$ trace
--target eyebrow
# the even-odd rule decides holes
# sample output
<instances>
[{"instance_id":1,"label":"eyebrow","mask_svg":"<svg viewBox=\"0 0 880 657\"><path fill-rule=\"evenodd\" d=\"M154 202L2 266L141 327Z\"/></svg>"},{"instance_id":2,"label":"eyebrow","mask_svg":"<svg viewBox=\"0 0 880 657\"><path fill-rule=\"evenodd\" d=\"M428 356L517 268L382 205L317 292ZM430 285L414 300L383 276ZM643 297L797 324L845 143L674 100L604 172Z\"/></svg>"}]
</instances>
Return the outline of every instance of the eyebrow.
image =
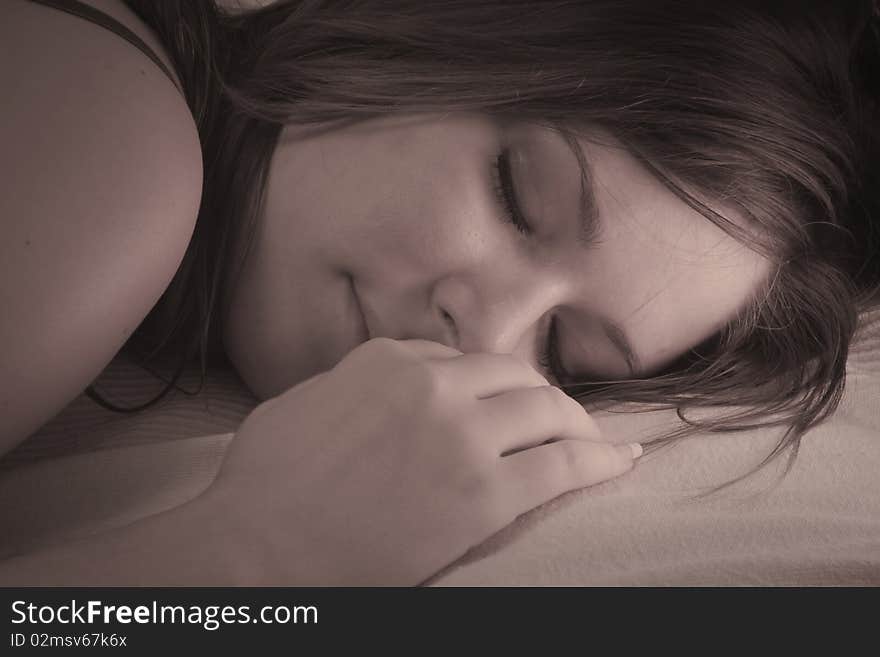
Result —
<instances>
[{"instance_id":1,"label":"eyebrow","mask_svg":"<svg viewBox=\"0 0 880 657\"><path fill-rule=\"evenodd\" d=\"M625 333L620 326L615 323L608 320L602 320L600 323L605 333L613 345L614 345L624 358L630 371L631 376L638 377L642 369L640 361Z\"/></svg>"},{"instance_id":2,"label":"eyebrow","mask_svg":"<svg viewBox=\"0 0 880 657\"><path fill-rule=\"evenodd\" d=\"M600 221L594 185L594 178L592 169L579 143L567 130L557 128L557 132L577 159L581 174L580 212L579 218L580 228L577 239L578 243L583 250L593 249L598 243L601 237L602 225Z\"/></svg>"},{"instance_id":3,"label":"eyebrow","mask_svg":"<svg viewBox=\"0 0 880 657\"><path fill-rule=\"evenodd\" d=\"M580 229L578 235L578 243L582 249L587 250L594 248L600 240L602 230L595 193L593 171L580 144L569 131L556 126L556 131L576 157L581 171L580 217ZM641 363L626 334L617 323L603 318L600 323L608 339L623 357L633 378L639 376L641 371Z\"/></svg>"}]
</instances>

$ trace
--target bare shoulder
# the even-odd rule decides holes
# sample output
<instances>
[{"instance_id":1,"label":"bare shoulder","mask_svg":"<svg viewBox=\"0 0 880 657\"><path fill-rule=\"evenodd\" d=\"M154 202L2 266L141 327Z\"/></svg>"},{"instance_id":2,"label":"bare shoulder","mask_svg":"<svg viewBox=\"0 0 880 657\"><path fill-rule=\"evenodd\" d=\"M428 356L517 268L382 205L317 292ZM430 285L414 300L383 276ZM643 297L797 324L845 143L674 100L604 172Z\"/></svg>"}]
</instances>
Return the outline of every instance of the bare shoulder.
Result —
<instances>
[{"instance_id":1,"label":"bare shoulder","mask_svg":"<svg viewBox=\"0 0 880 657\"><path fill-rule=\"evenodd\" d=\"M90 21L57 8L46 6L30 0L5 0L2 11L3 21L0 27L10 39L16 34L30 37L34 48L51 52L56 46L56 37L61 37L63 41L96 39L108 42L116 42L118 54L130 51L133 58L144 64L137 72L143 76L155 76L164 77L164 73L144 54L120 35ZM136 34L159 58L174 77L177 87L181 86L170 57L158 36L121 0L77 0L82 4L87 5L111 17ZM145 65L150 62L154 70Z\"/></svg>"},{"instance_id":2,"label":"bare shoulder","mask_svg":"<svg viewBox=\"0 0 880 657\"><path fill-rule=\"evenodd\" d=\"M175 273L191 237L203 189L201 149L195 124L181 93L148 56L115 33L64 12L22 0L10 0L0 10L0 42L11 56L0 58L0 144L0 298L4 309L0 317L0 455L42 426L95 379L158 300ZM119 0L87 0L88 4L116 18L142 38L173 71L170 61L152 32Z\"/></svg>"}]
</instances>

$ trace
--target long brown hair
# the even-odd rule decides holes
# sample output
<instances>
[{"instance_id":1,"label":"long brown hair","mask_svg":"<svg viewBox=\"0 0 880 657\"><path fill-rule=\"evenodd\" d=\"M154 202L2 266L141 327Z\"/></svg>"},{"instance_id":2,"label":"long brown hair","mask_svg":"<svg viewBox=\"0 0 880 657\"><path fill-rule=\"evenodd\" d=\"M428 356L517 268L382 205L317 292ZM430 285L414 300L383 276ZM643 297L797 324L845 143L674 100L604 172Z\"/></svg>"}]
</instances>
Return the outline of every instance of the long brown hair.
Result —
<instances>
[{"instance_id":1,"label":"long brown hair","mask_svg":"<svg viewBox=\"0 0 880 657\"><path fill-rule=\"evenodd\" d=\"M233 252L239 236L250 236L259 217L270 163L282 127L289 122L328 129L392 112L480 112L560 129L570 137L586 126L604 127L672 191L714 223L771 259L775 272L749 305L720 332L654 378L630 381L589 381L565 387L570 395L587 403L609 400L676 408L684 423L665 442L699 431L719 432L782 424L788 427L765 464L789 449L788 472L803 434L834 411L844 388L846 360L860 310L866 307L880 280L878 209L878 18L874 2L637 0L536 1L532 0L448 0L440 2L293 0L244 11L229 11L209 0L125 0L168 46L202 138L205 172L204 194L194 235L173 283L125 347L145 363L170 353L180 363L161 395L134 409L115 408L89 387L91 398L117 411L135 411L155 403L174 385L184 366L197 358L204 378L210 364L224 360L220 335L222 290L232 283L247 252ZM756 230L746 231L711 208L719 200L736 209ZM726 407L706 420L692 417L694 409Z\"/></svg>"}]
</instances>

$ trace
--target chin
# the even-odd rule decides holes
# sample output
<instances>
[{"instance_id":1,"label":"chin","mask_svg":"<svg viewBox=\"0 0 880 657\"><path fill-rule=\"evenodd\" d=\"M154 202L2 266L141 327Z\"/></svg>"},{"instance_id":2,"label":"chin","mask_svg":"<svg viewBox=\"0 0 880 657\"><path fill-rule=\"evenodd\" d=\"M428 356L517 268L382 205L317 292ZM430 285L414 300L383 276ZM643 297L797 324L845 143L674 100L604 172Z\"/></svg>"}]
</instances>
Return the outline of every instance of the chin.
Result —
<instances>
[{"instance_id":1,"label":"chin","mask_svg":"<svg viewBox=\"0 0 880 657\"><path fill-rule=\"evenodd\" d=\"M261 401L275 397L306 380L333 367L336 363L328 363L323 360L314 359L304 360L298 359L294 360L288 359L284 360L272 359L268 357L256 358L239 353L230 353L228 359L248 389Z\"/></svg>"}]
</instances>

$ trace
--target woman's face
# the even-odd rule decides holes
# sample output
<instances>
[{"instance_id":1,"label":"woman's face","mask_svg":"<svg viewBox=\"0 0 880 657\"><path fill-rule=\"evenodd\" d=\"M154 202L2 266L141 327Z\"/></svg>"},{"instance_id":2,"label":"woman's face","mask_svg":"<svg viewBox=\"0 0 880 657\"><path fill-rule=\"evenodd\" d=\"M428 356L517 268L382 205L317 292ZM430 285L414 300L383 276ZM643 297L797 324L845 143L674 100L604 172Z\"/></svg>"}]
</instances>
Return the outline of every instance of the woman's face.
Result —
<instances>
[{"instance_id":1,"label":"woman's face","mask_svg":"<svg viewBox=\"0 0 880 657\"><path fill-rule=\"evenodd\" d=\"M730 237L666 189L622 148L577 137L590 169L590 183L581 195L581 173L575 153L559 132L532 125L506 125L477 114L383 118L310 137L297 127L285 128L272 162L264 214L237 286L227 291L230 311L223 330L228 357L255 394L266 399L335 364L368 337L419 338L441 342L465 352L511 353L536 368L552 382L556 380L539 364L553 323L559 363L574 378L626 378L651 375L716 332L749 300L769 274L767 261ZM497 196L499 185L514 201L532 233L524 233L506 219L507 210ZM493 166L504 149L510 155L501 166L500 184Z\"/></svg>"}]
</instances>

